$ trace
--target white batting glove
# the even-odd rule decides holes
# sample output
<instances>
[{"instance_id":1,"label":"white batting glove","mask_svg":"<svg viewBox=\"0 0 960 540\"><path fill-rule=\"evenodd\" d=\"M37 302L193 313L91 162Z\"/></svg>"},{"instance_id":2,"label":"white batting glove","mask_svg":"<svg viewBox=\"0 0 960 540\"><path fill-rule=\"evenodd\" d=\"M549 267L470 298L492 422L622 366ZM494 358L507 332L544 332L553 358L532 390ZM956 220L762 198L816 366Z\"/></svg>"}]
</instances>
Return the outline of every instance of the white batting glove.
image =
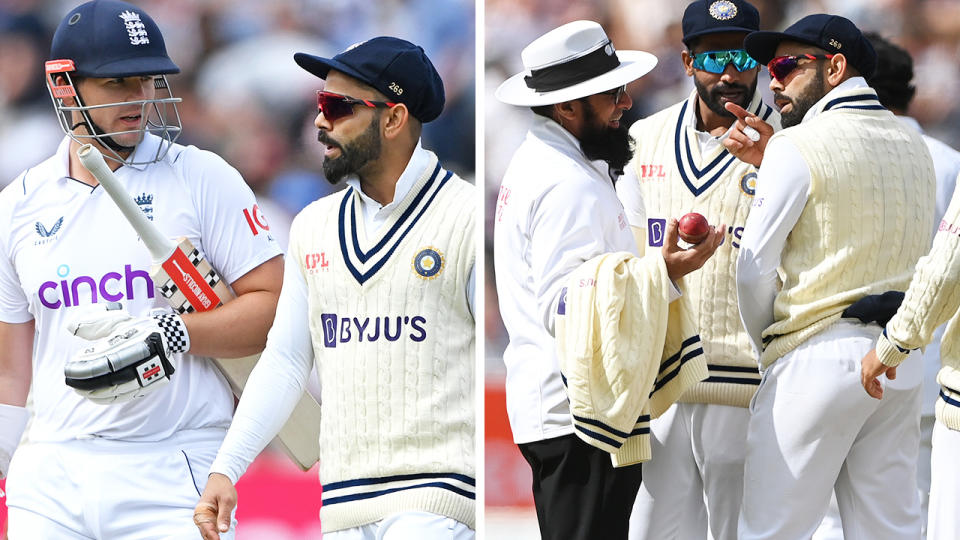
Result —
<instances>
[{"instance_id":1,"label":"white batting glove","mask_svg":"<svg viewBox=\"0 0 960 540\"><path fill-rule=\"evenodd\" d=\"M186 352L190 346L187 330L180 316L168 311L162 311L152 316L133 318L116 304L104 308L88 310L68 325L67 330L78 336L94 342L64 366L65 383L84 397L100 404L122 403L143 396L167 384L176 369L170 359L172 354Z\"/></svg>"}]
</instances>

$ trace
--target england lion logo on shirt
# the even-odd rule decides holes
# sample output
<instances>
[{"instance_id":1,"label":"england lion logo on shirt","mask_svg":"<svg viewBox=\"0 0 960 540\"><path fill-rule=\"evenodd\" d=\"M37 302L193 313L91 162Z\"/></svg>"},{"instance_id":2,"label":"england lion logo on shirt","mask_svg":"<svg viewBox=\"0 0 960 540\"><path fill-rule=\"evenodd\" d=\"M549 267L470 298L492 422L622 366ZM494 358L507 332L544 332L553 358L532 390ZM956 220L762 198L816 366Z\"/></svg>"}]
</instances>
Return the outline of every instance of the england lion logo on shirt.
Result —
<instances>
[{"instance_id":1,"label":"england lion logo on shirt","mask_svg":"<svg viewBox=\"0 0 960 540\"><path fill-rule=\"evenodd\" d=\"M413 260L413 268L416 274L424 279L434 279L441 271L443 267L444 261L442 254L434 248L430 247L426 247L419 251L415 256Z\"/></svg>"}]
</instances>

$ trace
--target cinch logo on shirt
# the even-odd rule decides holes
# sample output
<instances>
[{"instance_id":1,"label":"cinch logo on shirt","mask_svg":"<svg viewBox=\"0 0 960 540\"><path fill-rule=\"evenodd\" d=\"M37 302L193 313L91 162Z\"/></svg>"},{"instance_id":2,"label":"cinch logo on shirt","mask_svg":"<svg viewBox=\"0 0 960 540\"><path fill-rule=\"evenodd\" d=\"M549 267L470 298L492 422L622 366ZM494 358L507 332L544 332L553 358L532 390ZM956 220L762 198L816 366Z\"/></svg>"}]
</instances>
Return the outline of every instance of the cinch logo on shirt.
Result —
<instances>
[{"instance_id":1,"label":"cinch logo on shirt","mask_svg":"<svg viewBox=\"0 0 960 540\"><path fill-rule=\"evenodd\" d=\"M406 330L408 339L415 342L421 342L426 339L425 318L421 316L400 316L366 317L362 319L355 317L339 317L335 314L321 314L321 323L323 330L324 347L335 348L338 343L348 343L352 341L363 342L376 342L382 337L391 342L398 340Z\"/></svg>"},{"instance_id":2,"label":"cinch logo on shirt","mask_svg":"<svg viewBox=\"0 0 960 540\"><path fill-rule=\"evenodd\" d=\"M131 265L125 265L123 274L116 272L108 272L101 277L79 276L69 280L70 268L66 265L60 265L56 272L62 279L58 281L48 281L41 284L37 293L41 304L50 309L68 308L88 303L94 304L102 301L113 302L125 299L130 300L134 299L134 281L141 278L147 290L147 298L154 298L154 284L148 272L143 270L134 270Z\"/></svg>"}]
</instances>

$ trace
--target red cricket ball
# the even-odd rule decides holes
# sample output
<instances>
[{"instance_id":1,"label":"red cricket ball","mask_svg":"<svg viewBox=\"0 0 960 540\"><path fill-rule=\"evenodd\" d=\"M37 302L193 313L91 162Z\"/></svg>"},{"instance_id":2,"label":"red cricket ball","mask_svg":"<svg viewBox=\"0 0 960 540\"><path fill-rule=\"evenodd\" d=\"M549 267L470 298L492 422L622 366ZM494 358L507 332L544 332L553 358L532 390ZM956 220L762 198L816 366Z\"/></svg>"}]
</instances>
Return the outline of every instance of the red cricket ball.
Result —
<instances>
[{"instance_id":1,"label":"red cricket ball","mask_svg":"<svg viewBox=\"0 0 960 540\"><path fill-rule=\"evenodd\" d=\"M705 217L698 213L692 212L686 214L680 218L678 227L679 237L686 242L692 244L698 244L706 238L710 231L710 227L708 222Z\"/></svg>"}]
</instances>

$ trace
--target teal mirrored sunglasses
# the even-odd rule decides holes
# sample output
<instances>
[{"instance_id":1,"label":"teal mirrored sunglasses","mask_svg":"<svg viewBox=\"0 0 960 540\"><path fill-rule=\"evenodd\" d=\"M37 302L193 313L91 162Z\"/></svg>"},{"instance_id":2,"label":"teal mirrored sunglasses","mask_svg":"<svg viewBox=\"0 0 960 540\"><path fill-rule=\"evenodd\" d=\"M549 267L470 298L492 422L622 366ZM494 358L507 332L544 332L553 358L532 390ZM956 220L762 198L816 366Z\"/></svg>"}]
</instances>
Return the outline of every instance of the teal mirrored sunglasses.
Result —
<instances>
[{"instance_id":1,"label":"teal mirrored sunglasses","mask_svg":"<svg viewBox=\"0 0 960 540\"><path fill-rule=\"evenodd\" d=\"M693 56L693 67L696 69L706 71L710 73L719 74L723 73L727 65L732 64L740 72L758 67L758 62L751 57L744 48L727 50L711 51L699 53Z\"/></svg>"}]
</instances>

